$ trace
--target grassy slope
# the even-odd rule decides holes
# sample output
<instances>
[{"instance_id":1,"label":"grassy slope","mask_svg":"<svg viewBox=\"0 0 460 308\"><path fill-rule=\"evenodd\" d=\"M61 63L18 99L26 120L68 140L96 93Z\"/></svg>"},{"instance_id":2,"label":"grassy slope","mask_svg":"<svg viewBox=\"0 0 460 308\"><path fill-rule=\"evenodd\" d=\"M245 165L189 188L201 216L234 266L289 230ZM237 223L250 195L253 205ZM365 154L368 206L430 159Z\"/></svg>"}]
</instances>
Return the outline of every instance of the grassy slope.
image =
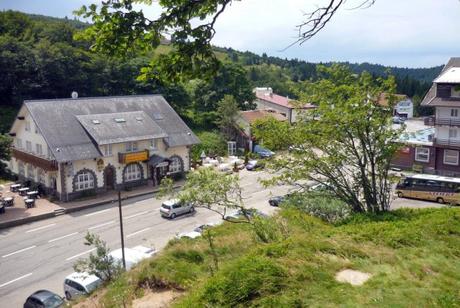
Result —
<instances>
[{"instance_id":1,"label":"grassy slope","mask_svg":"<svg viewBox=\"0 0 460 308\"><path fill-rule=\"evenodd\" d=\"M215 243L220 259L219 270L211 277L212 259L206 239L172 241L159 257L146 261L140 266L109 286L102 300L106 307L121 306L121 298L125 297L128 302L136 297L141 297L146 286L155 289L173 288L185 291L184 296L173 304L177 307L267 306L272 307L290 307L313 306L319 307L342 306L430 307L435 306L453 307L460 306L460 208L449 209L400 210L380 216L357 216L342 225L332 226L294 210L284 210L271 227L287 226L287 236L267 244L257 241L249 226L238 224L225 224L215 229ZM361 287L335 282L334 277L338 270L350 268L372 273L373 277Z\"/></svg>"}]
</instances>

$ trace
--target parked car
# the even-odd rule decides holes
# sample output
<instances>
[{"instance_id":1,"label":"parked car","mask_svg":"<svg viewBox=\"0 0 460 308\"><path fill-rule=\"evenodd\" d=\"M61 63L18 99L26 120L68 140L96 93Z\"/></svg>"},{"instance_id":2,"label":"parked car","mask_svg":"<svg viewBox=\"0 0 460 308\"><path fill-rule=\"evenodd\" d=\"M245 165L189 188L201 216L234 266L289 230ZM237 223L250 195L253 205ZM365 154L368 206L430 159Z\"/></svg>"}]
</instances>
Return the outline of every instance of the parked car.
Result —
<instances>
[{"instance_id":1,"label":"parked car","mask_svg":"<svg viewBox=\"0 0 460 308\"><path fill-rule=\"evenodd\" d=\"M241 209L230 213L224 216L225 219L230 220L234 220L245 219L246 216L250 218L259 217L268 217L268 215L258 210L253 208L248 208L250 209Z\"/></svg>"},{"instance_id":2,"label":"parked car","mask_svg":"<svg viewBox=\"0 0 460 308\"><path fill-rule=\"evenodd\" d=\"M270 150L264 148L259 145L256 145L254 148L254 153L258 154L261 158L269 158L275 155L275 153Z\"/></svg>"},{"instance_id":3,"label":"parked car","mask_svg":"<svg viewBox=\"0 0 460 308\"><path fill-rule=\"evenodd\" d=\"M392 122L395 124L403 124L405 122L406 118L397 116L395 116L392 118Z\"/></svg>"},{"instance_id":4,"label":"parked car","mask_svg":"<svg viewBox=\"0 0 460 308\"><path fill-rule=\"evenodd\" d=\"M23 306L25 308L53 308L64 307L65 305L64 299L58 295L50 291L46 290L40 290L35 292L27 298Z\"/></svg>"},{"instance_id":5,"label":"parked car","mask_svg":"<svg viewBox=\"0 0 460 308\"><path fill-rule=\"evenodd\" d=\"M261 164L256 160L250 160L246 165L246 169L249 171L255 170L259 168L261 168Z\"/></svg>"},{"instance_id":6,"label":"parked car","mask_svg":"<svg viewBox=\"0 0 460 308\"><path fill-rule=\"evenodd\" d=\"M213 223L207 223L194 228L194 230L190 232L186 232L180 233L176 235L176 238L181 239L179 238L184 238L184 237L193 239L201 236L204 231L205 230L214 226L216 225Z\"/></svg>"},{"instance_id":7,"label":"parked car","mask_svg":"<svg viewBox=\"0 0 460 308\"><path fill-rule=\"evenodd\" d=\"M286 195L284 196L274 196L269 199L269 205L272 206L278 207L279 205L285 201L288 196Z\"/></svg>"},{"instance_id":8,"label":"parked car","mask_svg":"<svg viewBox=\"0 0 460 308\"><path fill-rule=\"evenodd\" d=\"M319 183L314 185L308 188L309 191L320 192L330 191L331 189L328 185L327 183Z\"/></svg>"},{"instance_id":9,"label":"parked car","mask_svg":"<svg viewBox=\"0 0 460 308\"><path fill-rule=\"evenodd\" d=\"M173 219L180 215L194 212L195 209L191 203L181 203L179 199L174 199L163 202L163 203L160 209L160 214L164 217Z\"/></svg>"},{"instance_id":10,"label":"parked car","mask_svg":"<svg viewBox=\"0 0 460 308\"><path fill-rule=\"evenodd\" d=\"M71 300L83 295L88 295L96 289L102 284L102 280L98 277L84 272L78 273L80 272L74 272L66 277L64 281L64 293L67 300Z\"/></svg>"},{"instance_id":11,"label":"parked car","mask_svg":"<svg viewBox=\"0 0 460 308\"><path fill-rule=\"evenodd\" d=\"M137 246L132 248L125 248L124 251L125 256L126 268L128 270L141 261L148 258L152 256L156 253L156 249L152 249L142 246ZM119 263L120 267L122 264L122 249L120 248L113 251L109 254L115 261Z\"/></svg>"}]
</instances>

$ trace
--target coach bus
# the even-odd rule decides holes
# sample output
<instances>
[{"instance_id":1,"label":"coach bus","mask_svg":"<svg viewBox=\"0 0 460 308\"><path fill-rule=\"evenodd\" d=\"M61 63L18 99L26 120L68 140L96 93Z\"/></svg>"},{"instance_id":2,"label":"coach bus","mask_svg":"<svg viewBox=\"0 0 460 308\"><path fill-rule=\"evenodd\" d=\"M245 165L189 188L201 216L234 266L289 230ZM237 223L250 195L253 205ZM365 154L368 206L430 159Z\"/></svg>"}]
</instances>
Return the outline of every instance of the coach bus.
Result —
<instances>
[{"instance_id":1,"label":"coach bus","mask_svg":"<svg viewBox=\"0 0 460 308\"><path fill-rule=\"evenodd\" d=\"M446 203L458 205L460 204L460 178L447 177L423 174L418 174L416 175L408 176L402 179L396 186L396 193L398 197L405 197L425 200L434 201L442 204Z\"/></svg>"}]
</instances>

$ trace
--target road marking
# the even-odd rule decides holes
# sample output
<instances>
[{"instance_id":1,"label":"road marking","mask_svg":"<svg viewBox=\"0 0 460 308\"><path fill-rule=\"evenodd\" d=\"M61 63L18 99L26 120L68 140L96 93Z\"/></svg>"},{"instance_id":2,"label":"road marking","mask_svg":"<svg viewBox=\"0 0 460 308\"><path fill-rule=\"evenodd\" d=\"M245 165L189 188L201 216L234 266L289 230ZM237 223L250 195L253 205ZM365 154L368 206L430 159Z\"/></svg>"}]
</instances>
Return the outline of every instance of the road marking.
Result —
<instances>
[{"instance_id":1,"label":"road marking","mask_svg":"<svg viewBox=\"0 0 460 308\"><path fill-rule=\"evenodd\" d=\"M105 226L111 224L115 222L116 221L111 220L113 221L111 221L104 223L94 226L88 228L87 230L90 230Z\"/></svg>"},{"instance_id":2,"label":"road marking","mask_svg":"<svg viewBox=\"0 0 460 308\"><path fill-rule=\"evenodd\" d=\"M48 243L49 243L62 239L78 234L78 232L74 232L74 233L69 234L53 239L49 240Z\"/></svg>"},{"instance_id":3,"label":"road marking","mask_svg":"<svg viewBox=\"0 0 460 308\"><path fill-rule=\"evenodd\" d=\"M43 226L33 229L27 230L26 233L34 232L40 230L56 225L56 223L54 223L47 225Z\"/></svg>"},{"instance_id":4,"label":"road marking","mask_svg":"<svg viewBox=\"0 0 460 308\"><path fill-rule=\"evenodd\" d=\"M29 274L24 275L12 280L7 282L0 285L0 288L8 285L24 278L28 277L32 275L32 273L27 273Z\"/></svg>"},{"instance_id":5,"label":"road marking","mask_svg":"<svg viewBox=\"0 0 460 308\"><path fill-rule=\"evenodd\" d=\"M38 246L34 245L23 249L21 249L16 251L8 254L7 255L3 255L2 258L5 258L12 255L25 251L32 249Z\"/></svg>"},{"instance_id":6,"label":"road marking","mask_svg":"<svg viewBox=\"0 0 460 308\"><path fill-rule=\"evenodd\" d=\"M78 254L70 257L66 259L66 261L70 261L71 260L79 257L83 255L91 252L97 249L95 248L88 250Z\"/></svg>"},{"instance_id":7,"label":"road marking","mask_svg":"<svg viewBox=\"0 0 460 308\"><path fill-rule=\"evenodd\" d=\"M149 211L145 211L143 212L139 212L141 213L134 214L130 216L124 217L125 220L128 219L136 217L142 215L149 213Z\"/></svg>"},{"instance_id":8,"label":"road marking","mask_svg":"<svg viewBox=\"0 0 460 308\"><path fill-rule=\"evenodd\" d=\"M110 211L112 209L107 209L99 211L92 213L86 214L83 216L87 217L100 214L106 212Z\"/></svg>"},{"instance_id":9,"label":"road marking","mask_svg":"<svg viewBox=\"0 0 460 308\"><path fill-rule=\"evenodd\" d=\"M143 232L147 231L151 229L151 227L146 228L133 233L127 235L126 237L129 238Z\"/></svg>"}]
</instances>

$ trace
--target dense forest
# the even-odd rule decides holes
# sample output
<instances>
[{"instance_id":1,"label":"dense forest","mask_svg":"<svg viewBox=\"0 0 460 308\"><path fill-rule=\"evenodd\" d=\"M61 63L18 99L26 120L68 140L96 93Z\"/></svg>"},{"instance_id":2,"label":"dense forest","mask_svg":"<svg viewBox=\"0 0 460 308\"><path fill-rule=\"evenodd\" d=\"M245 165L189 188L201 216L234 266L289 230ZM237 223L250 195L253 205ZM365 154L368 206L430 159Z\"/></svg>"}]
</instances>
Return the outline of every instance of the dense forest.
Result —
<instances>
[{"instance_id":1,"label":"dense forest","mask_svg":"<svg viewBox=\"0 0 460 308\"><path fill-rule=\"evenodd\" d=\"M216 53L222 64L215 78L208 80L199 79L173 84L161 84L157 81L146 78L138 78L141 68L147 65L156 54L167 52L169 46L163 46L151 53L135 54L126 59L108 58L90 51L91 42L78 37L78 32L89 25L76 20L55 18L10 11L0 12L0 95L0 133L7 132L21 103L27 99L40 99L69 97L72 91L77 91L81 96L121 95L162 93L172 105L190 125L196 128L206 128L213 127L216 116L217 103L227 94L233 95L241 109L250 108L253 99L252 88L258 86L269 86L282 95L296 96L296 88L302 87L302 82L317 79L317 64L295 59L284 59L224 48L216 48ZM397 78L398 92L406 94L419 101L429 87L431 82L441 69L441 66L425 69L396 68L365 63L361 64L344 63L357 73L367 70L377 77L392 74Z\"/></svg>"}]
</instances>

